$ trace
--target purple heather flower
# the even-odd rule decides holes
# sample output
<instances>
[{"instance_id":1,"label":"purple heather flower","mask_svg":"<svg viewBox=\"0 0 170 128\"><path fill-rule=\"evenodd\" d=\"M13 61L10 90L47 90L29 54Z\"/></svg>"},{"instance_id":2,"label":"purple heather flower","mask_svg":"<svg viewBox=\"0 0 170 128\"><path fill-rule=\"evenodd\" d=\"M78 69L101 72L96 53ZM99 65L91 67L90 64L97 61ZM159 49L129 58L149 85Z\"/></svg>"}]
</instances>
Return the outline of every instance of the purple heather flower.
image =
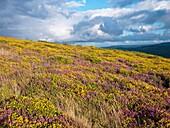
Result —
<instances>
[{"instance_id":1,"label":"purple heather flower","mask_svg":"<svg viewBox=\"0 0 170 128\"><path fill-rule=\"evenodd\" d=\"M45 122L45 119L42 117L41 116L39 120L41 123Z\"/></svg>"},{"instance_id":2,"label":"purple heather flower","mask_svg":"<svg viewBox=\"0 0 170 128\"><path fill-rule=\"evenodd\" d=\"M0 121L4 120L2 119L4 118L0 116Z\"/></svg>"},{"instance_id":3,"label":"purple heather flower","mask_svg":"<svg viewBox=\"0 0 170 128\"><path fill-rule=\"evenodd\" d=\"M48 120L50 124L51 123L54 121L51 119Z\"/></svg>"}]
</instances>

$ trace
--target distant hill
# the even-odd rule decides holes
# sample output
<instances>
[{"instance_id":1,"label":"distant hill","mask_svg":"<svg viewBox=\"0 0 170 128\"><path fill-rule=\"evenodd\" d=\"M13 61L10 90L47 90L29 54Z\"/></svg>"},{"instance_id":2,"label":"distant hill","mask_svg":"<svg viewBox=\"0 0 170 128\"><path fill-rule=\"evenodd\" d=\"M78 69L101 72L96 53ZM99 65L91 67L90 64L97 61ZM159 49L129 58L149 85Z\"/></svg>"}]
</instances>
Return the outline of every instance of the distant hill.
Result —
<instances>
[{"instance_id":1,"label":"distant hill","mask_svg":"<svg viewBox=\"0 0 170 128\"><path fill-rule=\"evenodd\" d=\"M152 54L164 57L170 58L170 42L166 42L166 43L155 44L151 45L143 45L145 46L137 45L124 45L112 46L106 48L113 49L119 49L124 50L135 51L142 52L150 54Z\"/></svg>"},{"instance_id":2,"label":"distant hill","mask_svg":"<svg viewBox=\"0 0 170 128\"><path fill-rule=\"evenodd\" d=\"M170 124L170 59L148 54L137 52L132 52L120 50L112 50L93 47L73 46L65 44L59 44L41 41L36 42L28 40L22 40L10 37L0 37L0 128L84 128L169 128Z\"/></svg>"}]
</instances>

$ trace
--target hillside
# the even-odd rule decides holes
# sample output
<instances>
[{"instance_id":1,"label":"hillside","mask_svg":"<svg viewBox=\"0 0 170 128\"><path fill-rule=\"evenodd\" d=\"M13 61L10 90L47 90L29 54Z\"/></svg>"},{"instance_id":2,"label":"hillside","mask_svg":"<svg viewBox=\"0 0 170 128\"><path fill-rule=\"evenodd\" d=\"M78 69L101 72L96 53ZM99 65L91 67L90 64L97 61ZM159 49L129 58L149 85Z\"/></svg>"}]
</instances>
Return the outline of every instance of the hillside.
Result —
<instances>
[{"instance_id":1,"label":"hillside","mask_svg":"<svg viewBox=\"0 0 170 128\"><path fill-rule=\"evenodd\" d=\"M106 47L110 49L111 49L115 48L113 49L118 49L131 51L135 51L142 52L146 53L160 56L170 58L170 42L166 42L166 43L155 44L151 45L139 46L141 45L129 45L131 46L127 45L123 46L124 45L120 46L116 46Z\"/></svg>"},{"instance_id":2,"label":"hillside","mask_svg":"<svg viewBox=\"0 0 170 128\"><path fill-rule=\"evenodd\" d=\"M151 54L158 55L164 57L170 58L170 42L168 43L164 43L152 45L140 47L138 48L134 48L130 49L131 51L134 50L132 51L137 51Z\"/></svg>"},{"instance_id":3,"label":"hillside","mask_svg":"<svg viewBox=\"0 0 170 128\"><path fill-rule=\"evenodd\" d=\"M170 59L142 53L103 49L92 47L74 46L44 42L35 42L27 40L21 40L10 37L0 37L0 127L30 127L34 128L39 127L76 128L124 128L153 127L166 128L170 127Z\"/></svg>"}]
</instances>

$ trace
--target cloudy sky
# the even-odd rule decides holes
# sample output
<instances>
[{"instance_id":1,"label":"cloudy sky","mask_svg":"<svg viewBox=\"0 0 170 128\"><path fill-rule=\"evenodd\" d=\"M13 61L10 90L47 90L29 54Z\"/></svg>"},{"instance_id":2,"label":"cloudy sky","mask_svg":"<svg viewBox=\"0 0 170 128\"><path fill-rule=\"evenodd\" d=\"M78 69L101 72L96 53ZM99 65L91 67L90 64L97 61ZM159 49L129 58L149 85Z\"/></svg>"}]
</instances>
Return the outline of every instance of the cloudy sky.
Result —
<instances>
[{"instance_id":1,"label":"cloudy sky","mask_svg":"<svg viewBox=\"0 0 170 128\"><path fill-rule=\"evenodd\" d=\"M13 36L18 38L34 40L43 40L61 42L65 43L86 45L103 46L126 44L158 43L161 42L170 41L170 0L0 0L0 35L5 36Z\"/></svg>"}]
</instances>

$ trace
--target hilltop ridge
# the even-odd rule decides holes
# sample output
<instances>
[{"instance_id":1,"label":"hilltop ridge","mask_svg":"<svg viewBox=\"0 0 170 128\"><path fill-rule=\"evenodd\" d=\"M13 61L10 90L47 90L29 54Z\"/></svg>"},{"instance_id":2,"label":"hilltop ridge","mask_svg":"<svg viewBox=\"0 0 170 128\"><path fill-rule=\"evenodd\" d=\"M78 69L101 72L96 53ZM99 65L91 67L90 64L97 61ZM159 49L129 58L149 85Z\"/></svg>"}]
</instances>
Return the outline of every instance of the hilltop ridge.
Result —
<instances>
[{"instance_id":1,"label":"hilltop ridge","mask_svg":"<svg viewBox=\"0 0 170 128\"><path fill-rule=\"evenodd\" d=\"M166 42L157 44L143 45L122 45L114 46L106 47L104 48L113 49L118 49L132 51L136 51L146 53L160 56L168 58L170 58L170 42Z\"/></svg>"},{"instance_id":2,"label":"hilltop ridge","mask_svg":"<svg viewBox=\"0 0 170 128\"><path fill-rule=\"evenodd\" d=\"M94 47L73 46L65 44L58 44L47 42L36 42L28 40L22 40L10 37L0 37L0 127L31 127L35 128L41 127L74 128L99 128L106 127L110 128L149 127L170 127L170 59L143 53L118 50L114 50L102 49Z\"/></svg>"}]
</instances>

